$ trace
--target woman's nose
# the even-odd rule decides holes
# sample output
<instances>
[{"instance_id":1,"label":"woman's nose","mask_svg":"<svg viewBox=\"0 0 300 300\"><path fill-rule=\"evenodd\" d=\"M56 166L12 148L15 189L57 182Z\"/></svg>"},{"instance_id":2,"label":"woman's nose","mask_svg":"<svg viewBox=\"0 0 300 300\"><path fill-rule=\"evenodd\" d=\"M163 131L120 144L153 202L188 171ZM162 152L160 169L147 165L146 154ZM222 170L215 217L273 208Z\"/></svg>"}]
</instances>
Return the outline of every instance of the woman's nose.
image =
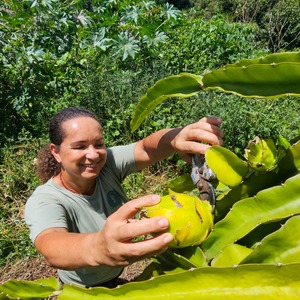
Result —
<instances>
[{"instance_id":1,"label":"woman's nose","mask_svg":"<svg viewBox=\"0 0 300 300\"><path fill-rule=\"evenodd\" d=\"M91 159L98 158L99 155L96 148L92 146L88 147L87 150L86 157Z\"/></svg>"}]
</instances>

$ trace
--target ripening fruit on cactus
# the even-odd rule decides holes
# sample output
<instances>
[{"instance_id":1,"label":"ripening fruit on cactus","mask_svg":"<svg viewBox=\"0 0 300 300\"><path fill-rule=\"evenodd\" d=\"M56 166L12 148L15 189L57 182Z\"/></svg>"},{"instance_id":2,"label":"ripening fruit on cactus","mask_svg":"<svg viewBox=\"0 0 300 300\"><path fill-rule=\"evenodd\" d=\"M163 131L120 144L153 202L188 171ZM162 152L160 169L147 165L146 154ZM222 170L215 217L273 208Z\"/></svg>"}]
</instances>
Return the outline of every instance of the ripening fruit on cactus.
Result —
<instances>
[{"instance_id":1,"label":"ripening fruit on cactus","mask_svg":"<svg viewBox=\"0 0 300 300\"><path fill-rule=\"evenodd\" d=\"M160 203L150 207L145 207L144 212L146 217L165 216L169 221L170 225L166 232L170 232L173 236L173 240L169 245L170 248L181 248L198 245L204 241L211 229L213 225L212 207L208 201L201 201L198 197L181 193L177 193L169 189L169 194L162 197Z\"/></svg>"},{"instance_id":2,"label":"ripening fruit on cactus","mask_svg":"<svg viewBox=\"0 0 300 300\"><path fill-rule=\"evenodd\" d=\"M279 152L275 144L272 139L263 140L258 137L257 136L254 140L250 141L245 151L245 157L247 161L249 166L256 171L261 172L271 171L277 168L277 165L280 157Z\"/></svg>"}]
</instances>

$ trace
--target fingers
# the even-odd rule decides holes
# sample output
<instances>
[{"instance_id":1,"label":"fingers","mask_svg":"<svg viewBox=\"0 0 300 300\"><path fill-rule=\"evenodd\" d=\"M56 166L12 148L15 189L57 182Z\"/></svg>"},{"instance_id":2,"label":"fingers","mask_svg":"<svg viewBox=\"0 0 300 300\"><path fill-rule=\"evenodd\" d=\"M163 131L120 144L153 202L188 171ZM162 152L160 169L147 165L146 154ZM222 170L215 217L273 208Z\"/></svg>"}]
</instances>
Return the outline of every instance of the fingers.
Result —
<instances>
[{"instance_id":1,"label":"fingers","mask_svg":"<svg viewBox=\"0 0 300 300\"><path fill-rule=\"evenodd\" d=\"M167 250L168 246L168 245L173 239L173 238L172 234L168 233L164 233L151 238L152 239L142 240L143 241L129 243L126 245L124 250L128 253L129 253L128 258L128 260L131 260L131 263L135 261L139 260L156 255L157 255Z\"/></svg>"},{"instance_id":2,"label":"fingers","mask_svg":"<svg viewBox=\"0 0 300 300\"><path fill-rule=\"evenodd\" d=\"M168 244L173 240L173 236L169 233L164 233L162 234L150 239L134 242L130 242L124 243L117 245L111 253L115 257L109 261L113 261L112 265L117 266L126 266L135 262L143 260L143 259L152 257L161 253L168 249Z\"/></svg>"},{"instance_id":3,"label":"fingers","mask_svg":"<svg viewBox=\"0 0 300 300\"><path fill-rule=\"evenodd\" d=\"M139 220L132 218L141 208L154 205L159 203L160 199L159 195L152 194L132 200L126 203L107 219L108 226L114 226L115 228L113 231L119 241L129 241L138 236L146 235L147 234L161 232L169 227L169 223L167 218L161 217L147 218Z\"/></svg>"},{"instance_id":4,"label":"fingers","mask_svg":"<svg viewBox=\"0 0 300 300\"><path fill-rule=\"evenodd\" d=\"M199 127L189 128L188 128L185 136L183 137L182 135L182 142L198 142L206 143L210 145L222 145L223 143L223 133L221 129L219 127L212 125L205 124L205 125L200 128ZM182 145L184 146L192 148L194 145L195 147L194 143L190 144ZM189 149L183 149L186 150L191 150ZM206 148L208 147L203 147Z\"/></svg>"},{"instance_id":5,"label":"fingers","mask_svg":"<svg viewBox=\"0 0 300 300\"><path fill-rule=\"evenodd\" d=\"M199 121L192 124L190 126L191 133L193 133L195 138L201 138L203 142L206 139L211 141L211 145L219 144L223 142L222 139L224 135L223 131L219 127L223 120L217 117L206 117L199 120Z\"/></svg>"},{"instance_id":6,"label":"fingers","mask_svg":"<svg viewBox=\"0 0 300 300\"><path fill-rule=\"evenodd\" d=\"M199 120L201 121L213 124L217 126L220 126L222 122L222 119L218 117L212 116L207 116L209 117L205 117Z\"/></svg>"},{"instance_id":7,"label":"fingers","mask_svg":"<svg viewBox=\"0 0 300 300\"><path fill-rule=\"evenodd\" d=\"M141 209L139 208L156 204L160 201L160 197L157 195L150 195L135 199L126 203L113 214L107 218L105 226L99 233L100 242L99 243L104 250L105 256L105 264L124 266L128 264L163 252L167 249L168 245L173 239L172 233L162 232L169 227L168 219L161 217L157 217L146 219L132 219L132 216L138 212ZM134 241L134 238L147 235L155 232L155 236L146 240Z\"/></svg>"},{"instance_id":8,"label":"fingers","mask_svg":"<svg viewBox=\"0 0 300 300\"><path fill-rule=\"evenodd\" d=\"M174 149L182 155L197 153L203 154L211 145L222 145L224 133L220 128L222 121L220 118L211 116L213 117L206 117L201 119L197 122L188 125L182 129L174 139Z\"/></svg>"},{"instance_id":9,"label":"fingers","mask_svg":"<svg viewBox=\"0 0 300 300\"><path fill-rule=\"evenodd\" d=\"M134 237L146 235L152 233L157 233L167 229L169 227L169 223L167 218L161 217L153 217L153 218L137 220L133 222L129 222L123 226L122 231L122 237L124 241L132 240Z\"/></svg>"},{"instance_id":10,"label":"fingers","mask_svg":"<svg viewBox=\"0 0 300 300\"><path fill-rule=\"evenodd\" d=\"M116 221L122 220L126 222L129 218L130 219L139 212L141 208L154 205L160 202L160 196L155 194L150 194L152 195L147 195L130 201L121 206L117 211L108 218L115 220Z\"/></svg>"}]
</instances>

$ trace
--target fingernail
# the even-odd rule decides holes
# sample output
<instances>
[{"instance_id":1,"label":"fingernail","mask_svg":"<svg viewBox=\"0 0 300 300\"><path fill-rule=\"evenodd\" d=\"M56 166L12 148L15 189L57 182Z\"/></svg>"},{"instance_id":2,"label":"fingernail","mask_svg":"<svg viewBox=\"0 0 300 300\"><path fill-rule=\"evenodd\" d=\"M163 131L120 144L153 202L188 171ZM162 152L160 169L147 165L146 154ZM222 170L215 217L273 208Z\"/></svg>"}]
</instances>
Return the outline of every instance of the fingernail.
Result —
<instances>
[{"instance_id":1,"label":"fingernail","mask_svg":"<svg viewBox=\"0 0 300 300\"><path fill-rule=\"evenodd\" d=\"M169 223L167 219L165 218L162 219L158 221L160 222L158 222L161 227L163 228L167 228L169 225Z\"/></svg>"},{"instance_id":2,"label":"fingernail","mask_svg":"<svg viewBox=\"0 0 300 300\"><path fill-rule=\"evenodd\" d=\"M152 200L154 201L154 205L155 204L159 202L160 202L160 196L155 194L156 195L152 195Z\"/></svg>"},{"instance_id":3,"label":"fingernail","mask_svg":"<svg viewBox=\"0 0 300 300\"><path fill-rule=\"evenodd\" d=\"M172 234L167 234L164 238L164 242L167 243L169 243L173 241L173 237Z\"/></svg>"}]
</instances>

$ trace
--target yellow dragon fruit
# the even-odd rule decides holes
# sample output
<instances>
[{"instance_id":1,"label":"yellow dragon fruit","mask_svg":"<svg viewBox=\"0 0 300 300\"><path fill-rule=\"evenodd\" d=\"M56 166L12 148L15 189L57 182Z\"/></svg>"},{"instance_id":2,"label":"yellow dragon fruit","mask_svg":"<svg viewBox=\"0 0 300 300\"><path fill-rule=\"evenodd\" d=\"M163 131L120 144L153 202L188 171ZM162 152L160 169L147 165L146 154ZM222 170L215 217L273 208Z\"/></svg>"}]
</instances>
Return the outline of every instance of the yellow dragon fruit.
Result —
<instances>
[{"instance_id":1,"label":"yellow dragon fruit","mask_svg":"<svg viewBox=\"0 0 300 300\"><path fill-rule=\"evenodd\" d=\"M145 207L144 212L145 216L149 218L157 216L165 216L169 221L170 225L166 232L170 232L173 236L173 240L169 245L170 248L181 248L198 245L204 241L213 226L213 222L212 207L208 201L201 201L197 196L181 193L177 193L169 189L169 194L162 197L160 203L150 207Z\"/></svg>"}]
</instances>

